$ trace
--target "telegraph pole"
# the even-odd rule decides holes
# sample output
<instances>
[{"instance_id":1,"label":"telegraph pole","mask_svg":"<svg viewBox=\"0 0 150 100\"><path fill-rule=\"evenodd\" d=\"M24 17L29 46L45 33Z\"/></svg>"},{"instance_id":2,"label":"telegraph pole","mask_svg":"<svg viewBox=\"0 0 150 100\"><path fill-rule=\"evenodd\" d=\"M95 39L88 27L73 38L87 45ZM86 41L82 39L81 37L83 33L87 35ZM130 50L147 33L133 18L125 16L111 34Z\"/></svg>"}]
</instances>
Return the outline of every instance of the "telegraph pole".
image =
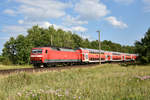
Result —
<instances>
[{"instance_id":1,"label":"telegraph pole","mask_svg":"<svg viewBox=\"0 0 150 100\"><path fill-rule=\"evenodd\" d=\"M100 35L100 31L98 29L97 33L98 31L99 41L99 63L101 66L101 46Z\"/></svg>"},{"instance_id":2,"label":"telegraph pole","mask_svg":"<svg viewBox=\"0 0 150 100\"><path fill-rule=\"evenodd\" d=\"M52 34L51 37L51 47L53 45L52 40Z\"/></svg>"}]
</instances>

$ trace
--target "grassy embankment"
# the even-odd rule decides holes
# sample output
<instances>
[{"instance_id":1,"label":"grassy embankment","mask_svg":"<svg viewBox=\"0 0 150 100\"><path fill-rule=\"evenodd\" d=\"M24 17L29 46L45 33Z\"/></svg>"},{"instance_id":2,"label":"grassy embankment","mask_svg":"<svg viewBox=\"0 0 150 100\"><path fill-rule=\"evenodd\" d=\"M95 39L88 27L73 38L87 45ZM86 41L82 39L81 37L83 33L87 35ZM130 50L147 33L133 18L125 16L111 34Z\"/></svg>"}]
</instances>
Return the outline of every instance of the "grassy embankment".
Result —
<instances>
[{"instance_id":1,"label":"grassy embankment","mask_svg":"<svg viewBox=\"0 0 150 100\"><path fill-rule=\"evenodd\" d=\"M22 66L18 65L8 65L8 66L0 64L0 70L9 69L13 69L26 68L33 68L33 66L31 65L20 65Z\"/></svg>"},{"instance_id":2,"label":"grassy embankment","mask_svg":"<svg viewBox=\"0 0 150 100\"><path fill-rule=\"evenodd\" d=\"M118 65L100 65L102 66L98 66L90 68L86 68L80 69L80 68L68 70L58 71L49 72L27 73L14 74L10 75L0 76L0 99L3 100L75 100L73 99L78 100L78 99L83 100L149 100L150 98L150 80L148 79L142 80L136 77L141 76L150 75L150 67L148 66L138 66L122 67Z\"/></svg>"}]
</instances>

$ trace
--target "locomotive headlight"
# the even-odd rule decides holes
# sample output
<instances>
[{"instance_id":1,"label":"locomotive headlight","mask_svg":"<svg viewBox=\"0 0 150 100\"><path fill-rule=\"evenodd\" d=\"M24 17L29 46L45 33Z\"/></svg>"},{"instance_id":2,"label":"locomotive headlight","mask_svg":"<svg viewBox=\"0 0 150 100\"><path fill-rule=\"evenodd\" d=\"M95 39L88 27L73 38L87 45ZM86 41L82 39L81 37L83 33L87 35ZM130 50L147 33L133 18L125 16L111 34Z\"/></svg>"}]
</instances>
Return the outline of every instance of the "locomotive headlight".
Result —
<instances>
[{"instance_id":1,"label":"locomotive headlight","mask_svg":"<svg viewBox=\"0 0 150 100\"><path fill-rule=\"evenodd\" d=\"M39 58L40 60L42 59L40 58Z\"/></svg>"},{"instance_id":2,"label":"locomotive headlight","mask_svg":"<svg viewBox=\"0 0 150 100\"><path fill-rule=\"evenodd\" d=\"M31 57L44 57L41 55L31 55Z\"/></svg>"}]
</instances>

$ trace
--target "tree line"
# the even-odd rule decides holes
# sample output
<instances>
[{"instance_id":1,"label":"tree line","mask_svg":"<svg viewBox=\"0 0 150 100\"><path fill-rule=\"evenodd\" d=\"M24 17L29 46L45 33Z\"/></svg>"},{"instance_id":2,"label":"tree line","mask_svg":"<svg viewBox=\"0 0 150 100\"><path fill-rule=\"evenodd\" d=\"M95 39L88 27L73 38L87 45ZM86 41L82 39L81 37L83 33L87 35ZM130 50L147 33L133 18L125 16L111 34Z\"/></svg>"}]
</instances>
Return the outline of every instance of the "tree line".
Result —
<instances>
[{"instance_id":1,"label":"tree line","mask_svg":"<svg viewBox=\"0 0 150 100\"><path fill-rule=\"evenodd\" d=\"M2 51L2 55L0 57L0 61L3 61L4 63L13 64L29 64L30 62L30 53L32 48L35 47L53 46L58 47L76 48L80 47L85 48L98 49L99 45L99 44L98 40L90 41L87 37L86 39L70 31L65 31L61 29L57 29L57 31L53 26L49 26L51 27L45 29L45 28L40 27L37 25L27 30L27 34L28 33L26 36L22 35L18 35L16 38L12 37L4 44L4 47ZM135 53L136 49L134 46L123 46L117 43L113 43L112 41L105 40L101 42L102 46L102 50L113 51L128 53Z\"/></svg>"},{"instance_id":2,"label":"tree line","mask_svg":"<svg viewBox=\"0 0 150 100\"><path fill-rule=\"evenodd\" d=\"M147 64L150 63L150 27L147 32L145 34L143 38L142 37L140 41L136 41L135 44L136 51L135 52L139 54L139 58L138 56L140 62L143 64Z\"/></svg>"}]
</instances>

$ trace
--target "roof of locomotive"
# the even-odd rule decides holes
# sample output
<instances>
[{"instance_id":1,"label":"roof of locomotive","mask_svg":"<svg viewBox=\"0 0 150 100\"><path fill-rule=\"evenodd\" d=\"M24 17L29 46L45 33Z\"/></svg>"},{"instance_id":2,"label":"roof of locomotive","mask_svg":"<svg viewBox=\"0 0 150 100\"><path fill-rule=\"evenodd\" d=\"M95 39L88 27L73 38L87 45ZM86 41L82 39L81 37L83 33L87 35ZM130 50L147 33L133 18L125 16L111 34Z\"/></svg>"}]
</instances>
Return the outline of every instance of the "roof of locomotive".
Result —
<instances>
[{"instance_id":1,"label":"roof of locomotive","mask_svg":"<svg viewBox=\"0 0 150 100\"><path fill-rule=\"evenodd\" d=\"M53 50L62 51L70 51L75 52L76 49L67 48L55 47L36 47L31 49L40 49L49 48Z\"/></svg>"}]
</instances>

